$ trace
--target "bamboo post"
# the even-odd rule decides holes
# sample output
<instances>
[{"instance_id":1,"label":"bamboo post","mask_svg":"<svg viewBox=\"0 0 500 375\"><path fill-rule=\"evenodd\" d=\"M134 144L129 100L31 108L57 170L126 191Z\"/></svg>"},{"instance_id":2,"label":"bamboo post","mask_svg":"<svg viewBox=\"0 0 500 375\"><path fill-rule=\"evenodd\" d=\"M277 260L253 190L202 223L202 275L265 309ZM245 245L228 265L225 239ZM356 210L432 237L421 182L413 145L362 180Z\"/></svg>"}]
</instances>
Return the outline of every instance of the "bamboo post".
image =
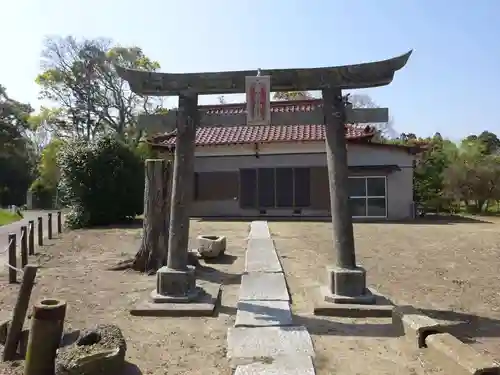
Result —
<instances>
[{"instance_id":1,"label":"bamboo post","mask_svg":"<svg viewBox=\"0 0 500 375\"><path fill-rule=\"evenodd\" d=\"M16 234L11 232L8 236L8 241L9 245L8 256L9 272L8 270L9 278L9 283L16 283L17 281L17 272L15 268L17 264L16 253L17 243Z\"/></svg>"},{"instance_id":2,"label":"bamboo post","mask_svg":"<svg viewBox=\"0 0 500 375\"><path fill-rule=\"evenodd\" d=\"M43 246L43 219L42 217L38 217L37 219L38 223L37 221L38 241L38 246Z\"/></svg>"},{"instance_id":3,"label":"bamboo post","mask_svg":"<svg viewBox=\"0 0 500 375\"><path fill-rule=\"evenodd\" d=\"M27 265L28 261L28 235L27 226L21 226L21 265L23 268Z\"/></svg>"},{"instance_id":4,"label":"bamboo post","mask_svg":"<svg viewBox=\"0 0 500 375\"><path fill-rule=\"evenodd\" d=\"M57 214L57 230L59 234L62 233L62 215L61 211L58 211Z\"/></svg>"},{"instance_id":5,"label":"bamboo post","mask_svg":"<svg viewBox=\"0 0 500 375\"><path fill-rule=\"evenodd\" d=\"M34 255L34 231L35 229L34 220L30 220L28 223L29 236L28 237L28 254L30 255Z\"/></svg>"},{"instance_id":6,"label":"bamboo post","mask_svg":"<svg viewBox=\"0 0 500 375\"><path fill-rule=\"evenodd\" d=\"M54 375L56 352L59 347L62 335L66 310L66 302L54 299L47 299L41 301L33 306L33 313L32 315L25 364L24 375Z\"/></svg>"},{"instance_id":7,"label":"bamboo post","mask_svg":"<svg viewBox=\"0 0 500 375\"><path fill-rule=\"evenodd\" d=\"M47 214L48 218L48 239L52 239L53 238L52 233L52 213L49 213Z\"/></svg>"},{"instance_id":8,"label":"bamboo post","mask_svg":"<svg viewBox=\"0 0 500 375\"><path fill-rule=\"evenodd\" d=\"M21 285L14 309L11 323L9 325L6 341L3 354L3 361L9 361L15 359L16 352L21 335L33 287L38 267L35 265L27 265L25 266Z\"/></svg>"}]
</instances>

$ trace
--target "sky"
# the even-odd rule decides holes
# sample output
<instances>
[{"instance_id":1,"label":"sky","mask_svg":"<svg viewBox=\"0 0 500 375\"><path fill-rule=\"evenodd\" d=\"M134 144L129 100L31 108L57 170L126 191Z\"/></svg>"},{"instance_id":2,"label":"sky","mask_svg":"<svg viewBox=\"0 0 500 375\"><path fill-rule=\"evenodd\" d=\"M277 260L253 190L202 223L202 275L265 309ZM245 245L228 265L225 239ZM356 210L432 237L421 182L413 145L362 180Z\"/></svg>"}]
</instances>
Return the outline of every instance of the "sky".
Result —
<instances>
[{"instance_id":1,"label":"sky","mask_svg":"<svg viewBox=\"0 0 500 375\"><path fill-rule=\"evenodd\" d=\"M45 37L55 35L87 38L106 37L123 46L139 46L150 57L159 61L164 72L191 72L277 68L305 68L351 64L385 59L400 55L413 48L413 53L406 67L397 73L392 83L385 87L356 91L368 95L381 107L388 107L396 131L426 136L439 132L444 136L457 140L467 135L487 130L500 134L500 121L498 107L500 99L500 2L496 0L354 0L211 0L151 0L144 2L132 0L3 0L1 6L3 37L0 58L0 82L12 98L39 107L38 90L34 80L40 69L40 55ZM202 97L201 104L217 103L215 97ZM244 101L242 95L225 98L229 101Z\"/></svg>"}]
</instances>

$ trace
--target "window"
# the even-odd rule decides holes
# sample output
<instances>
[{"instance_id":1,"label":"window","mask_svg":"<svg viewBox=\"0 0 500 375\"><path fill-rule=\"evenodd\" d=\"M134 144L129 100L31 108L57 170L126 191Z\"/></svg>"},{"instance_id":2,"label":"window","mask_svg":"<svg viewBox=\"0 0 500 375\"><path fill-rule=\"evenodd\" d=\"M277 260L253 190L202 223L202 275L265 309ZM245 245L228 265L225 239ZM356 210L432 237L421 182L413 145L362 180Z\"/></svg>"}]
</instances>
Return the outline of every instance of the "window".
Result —
<instances>
[{"instance_id":1,"label":"window","mask_svg":"<svg viewBox=\"0 0 500 375\"><path fill-rule=\"evenodd\" d=\"M262 168L258 169L240 169L240 206L243 208L291 208L308 207L310 204L310 168Z\"/></svg>"},{"instance_id":2,"label":"window","mask_svg":"<svg viewBox=\"0 0 500 375\"><path fill-rule=\"evenodd\" d=\"M386 181L386 177L349 177L349 202L351 209L352 217L364 217L383 218L387 217Z\"/></svg>"}]
</instances>

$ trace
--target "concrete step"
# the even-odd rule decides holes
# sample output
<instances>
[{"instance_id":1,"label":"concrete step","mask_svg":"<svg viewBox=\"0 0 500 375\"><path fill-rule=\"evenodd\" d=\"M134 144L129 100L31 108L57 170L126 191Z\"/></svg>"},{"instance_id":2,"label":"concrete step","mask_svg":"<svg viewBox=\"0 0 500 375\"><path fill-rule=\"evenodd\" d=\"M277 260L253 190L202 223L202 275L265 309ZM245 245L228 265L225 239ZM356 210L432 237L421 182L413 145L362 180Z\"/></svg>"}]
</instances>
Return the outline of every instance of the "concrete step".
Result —
<instances>
[{"instance_id":1,"label":"concrete step","mask_svg":"<svg viewBox=\"0 0 500 375\"><path fill-rule=\"evenodd\" d=\"M271 375L315 375L315 372L311 357L307 356L297 356L293 357L284 357L278 358L271 363L255 362L250 364L237 366L234 375L256 375L260 374Z\"/></svg>"},{"instance_id":2,"label":"concrete step","mask_svg":"<svg viewBox=\"0 0 500 375\"><path fill-rule=\"evenodd\" d=\"M273 363L277 358L286 357L313 357L314 355L312 340L307 330L304 326L285 326L283 327L233 327L228 330L227 345L228 350L227 355L232 367L250 364L262 358Z\"/></svg>"}]
</instances>

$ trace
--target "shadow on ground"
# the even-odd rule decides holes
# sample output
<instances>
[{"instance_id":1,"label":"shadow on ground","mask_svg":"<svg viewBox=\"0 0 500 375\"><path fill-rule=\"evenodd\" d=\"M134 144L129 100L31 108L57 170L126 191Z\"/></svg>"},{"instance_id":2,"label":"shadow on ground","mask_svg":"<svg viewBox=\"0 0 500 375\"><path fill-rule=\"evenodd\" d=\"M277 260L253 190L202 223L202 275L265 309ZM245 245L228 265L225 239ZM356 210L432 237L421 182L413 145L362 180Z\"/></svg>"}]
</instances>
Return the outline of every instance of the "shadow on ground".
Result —
<instances>
[{"instance_id":1,"label":"shadow on ground","mask_svg":"<svg viewBox=\"0 0 500 375\"><path fill-rule=\"evenodd\" d=\"M142 228L143 226L143 219L141 218L134 218L132 219L128 219L123 221L123 222L110 225L99 225L93 226L89 228L84 228L87 229L135 229Z\"/></svg>"},{"instance_id":2,"label":"shadow on ground","mask_svg":"<svg viewBox=\"0 0 500 375\"><path fill-rule=\"evenodd\" d=\"M394 224L417 225L448 225L464 223L493 224L492 222L481 219L456 215L430 215L423 218L410 219L406 220L368 219L353 219L353 223L374 224ZM193 218L199 221L214 222L222 222L226 221L237 222L248 222L256 220L264 220L270 222L296 222L300 221L313 222L330 222L332 218L326 217L305 217L301 216L283 217L264 216L234 217L203 217Z\"/></svg>"},{"instance_id":3,"label":"shadow on ground","mask_svg":"<svg viewBox=\"0 0 500 375\"><path fill-rule=\"evenodd\" d=\"M122 373L121 375L141 375L143 374L139 367L134 364L130 363L131 362L126 362Z\"/></svg>"},{"instance_id":4,"label":"shadow on ground","mask_svg":"<svg viewBox=\"0 0 500 375\"><path fill-rule=\"evenodd\" d=\"M419 310L430 317L439 321L445 321L448 332L456 336L462 341L466 343L473 343L479 341L480 338L485 338L500 337L500 320L462 312L458 312L445 310L421 309Z\"/></svg>"},{"instance_id":5,"label":"shadow on ground","mask_svg":"<svg viewBox=\"0 0 500 375\"><path fill-rule=\"evenodd\" d=\"M311 335L343 336L364 337L399 337L404 334L398 327L392 324L392 318L384 318L372 319L374 318L359 319L358 322L350 323L348 318L326 318L317 316L305 315L299 315L295 314L293 317L293 325L305 326ZM236 315L238 308L230 306L220 305L216 307L216 314ZM258 311L264 311L268 310L268 317L281 315L277 310L281 309L261 307ZM244 309L244 304L240 303L239 308ZM261 318L264 321L268 319L265 316ZM375 322L370 324L370 320Z\"/></svg>"},{"instance_id":6,"label":"shadow on ground","mask_svg":"<svg viewBox=\"0 0 500 375\"><path fill-rule=\"evenodd\" d=\"M228 254L224 254L215 258L207 258L203 260L205 264L214 264L231 265L235 262L238 257L233 255Z\"/></svg>"},{"instance_id":7,"label":"shadow on ground","mask_svg":"<svg viewBox=\"0 0 500 375\"><path fill-rule=\"evenodd\" d=\"M241 283L241 274L236 274L225 272L209 266L200 264L196 269L196 279L207 281L213 283L227 285L233 285Z\"/></svg>"}]
</instances>

